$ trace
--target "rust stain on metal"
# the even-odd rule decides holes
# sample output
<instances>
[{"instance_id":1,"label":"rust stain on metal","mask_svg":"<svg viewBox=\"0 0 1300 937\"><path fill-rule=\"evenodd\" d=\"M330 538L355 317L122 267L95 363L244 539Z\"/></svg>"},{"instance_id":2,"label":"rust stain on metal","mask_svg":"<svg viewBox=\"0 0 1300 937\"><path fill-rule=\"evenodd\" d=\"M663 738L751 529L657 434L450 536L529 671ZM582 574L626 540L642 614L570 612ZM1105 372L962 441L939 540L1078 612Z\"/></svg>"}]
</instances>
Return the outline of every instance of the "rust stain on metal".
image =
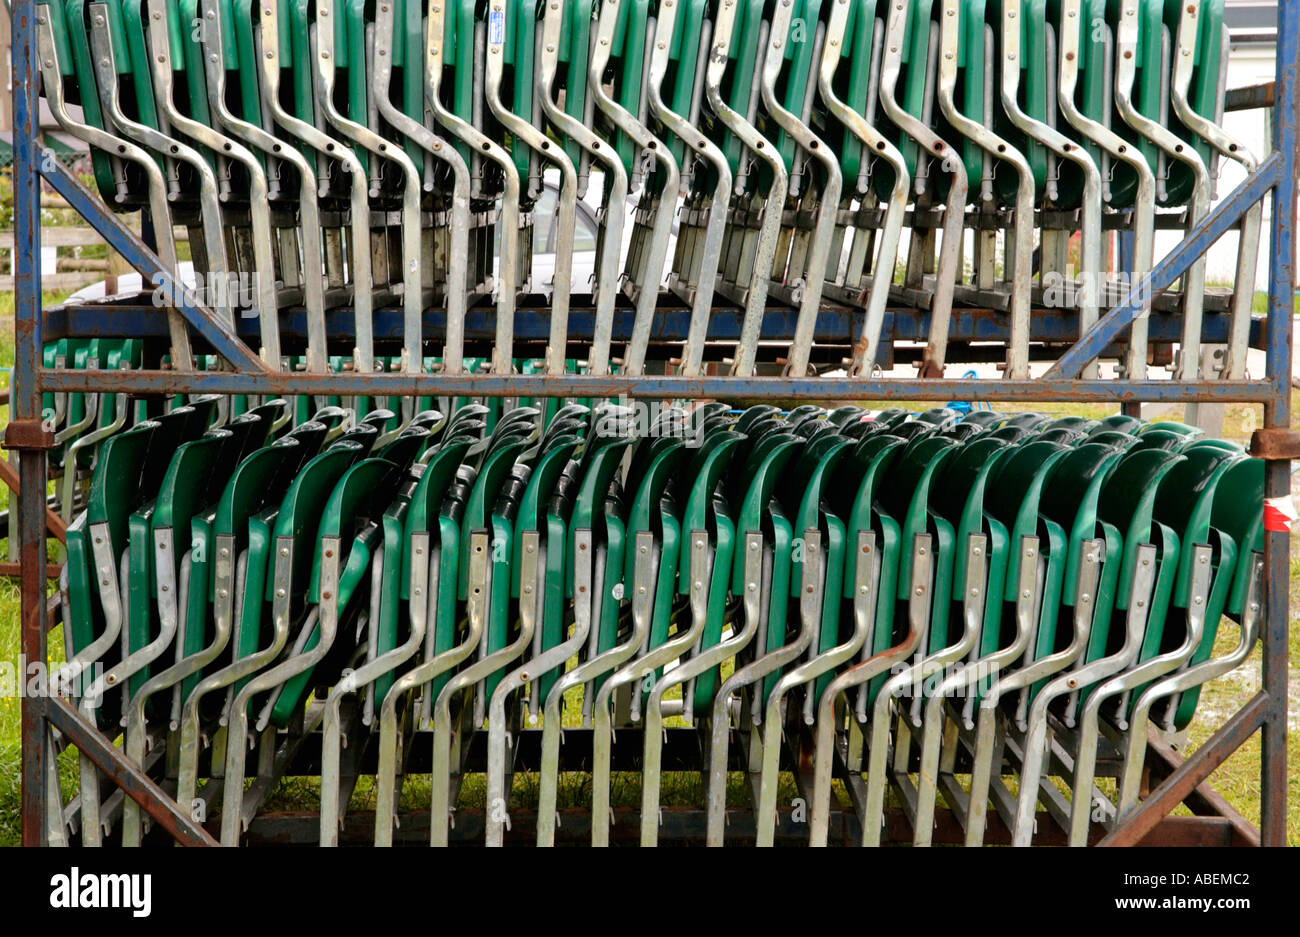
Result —
<instances>
[{"instance_id":1,"label":"rust stain on metal","mask_svg":"<svg viewBox=\"0 0 1300 937\"><path fill-rule=\"evenodd\" d=\"M40 419L27 418L12 420L5 429L3 448L18 450L48 450L54 448L54 432Z\"/></svg>"},{"instance_id":2,"label":"rust stain on metal","mask_svg":"<svg viewBox=\"0 0 1300 937\"><path fill-rule=\"evenodd\" d=\"M943 377L943 368L933 360L934 349L931 344L926 350L925 355L918 369L918 377L925 379L935 379Z\"/></svg>"},{"instance_id":3,"label":"rust stain on metal","mask_svg":"<svg viewBox=\"0 0 1300 937\"><path fill-rule=\"evenodd\" d=\"M7 561L0 561L0 577L19 577L22 575L23 567L22 563L18 563ZM49 579L57 579L61 573L62 568L62 564L46 564L46 577Z\"/></svg>"},{"instance_id":4,"label":"rust stain on metal","mask_svg":"<svg viewBox=\"0 0 1300 937\"><path fill-rule=\"evenodd\" d=\"M1249 455L1267 461L1300 459L1300 431L1287 428L1262 428L1256 430L1252 435L1249 448Z\"/></svg>"},{"instance_id":5,"label":"rust stain on metal","mask_svg":"<svg viewBox=\"0 0 1300 937\"><path fill-rule=\"evenodd\" d=\"M1208 776L1248 739L1262 724L1268 714L1269 699L1267 693L1260 692L1248 702L1203 745L1165 778L1155 791L1124 817L1098 844L1105 846L1124 846L1142 843L1170 813L1202 784ZM1226 818L1215 818L1231 836L1231 825Z\"/></svg>"}]
</instances>

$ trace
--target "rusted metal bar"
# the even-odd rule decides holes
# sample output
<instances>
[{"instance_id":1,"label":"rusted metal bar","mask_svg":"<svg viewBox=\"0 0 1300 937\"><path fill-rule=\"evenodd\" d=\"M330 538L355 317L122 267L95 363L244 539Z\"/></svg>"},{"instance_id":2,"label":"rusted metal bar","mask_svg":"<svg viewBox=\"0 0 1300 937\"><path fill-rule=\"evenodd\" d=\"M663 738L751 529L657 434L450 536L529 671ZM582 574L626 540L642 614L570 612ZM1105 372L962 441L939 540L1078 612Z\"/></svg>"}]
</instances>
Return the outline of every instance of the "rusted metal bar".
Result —
<instances>
[{"instance_id":1,"label":"rusted metal bar","mask_svg":"<svg viewBox=\"0 0 1300 937\"><path fill-rule=\"evenodd\" d=\"M141 768L130 761L120 749L110 743L93 727L87 724L67 701L57 697L44 697L39 700L49 721L62 732L79 752L89 758L104 775L144 809L162 828L166 830L182 845L213 846L218 844L204 828L179 807Z\"/></svg>"},{"instance_id":2,"label":"rusted metal bar","mask_svg":"<svg viewBox=\"0 0 1300 937\"><path fill-rule=\"evenodd\" d=\"M1162 819L1140 844L1146 846L1224 846L1232 844L1232 826L1224 817L1177 816ZM319 817L316 813L294 811L262 814L252 820L244 841L252 845L313 845L319 840ZM706 811L690 807L663 807L658 841L662 845L693 845L705 842ZM562 820L556 831L556 844L589 844L591 833L591 813L585 807L559 810ZM457 808L455 825L449 832L451 845L481 845L485 839L485 810ZM426 846L429 840L429 812L400 813L394 844ZM374 812L348 812L338 839L341 845L369 845L373 840ZM828 838L832 844L857 844L861 830L854 812L836 808L830 812ZM808 840L808 827L787 807L778 811L774 841L778 845L804 845ZM753 814L748 808L727 811L727 843L735 845L753 845L757 834ZM635 808L615 808L610 843L634 845L639 842L640 811ZM510 829L503 835L505 844L532 844L535 840L536 811L512 808ZM938 845L961 845L965 835L957 817L948 809L936 810L933 842ZM913 832L903 808L885 808L884 843L912 843ZM1010 844L1012 834L995 812L989 819L985 842L996 845ZM1044 811L1038 814L1043 843L1064 846L1064 835Z\"/></svg>"},{"instance_id":3,"label":"rusted metal bar","mask_svg":"<svg viewBox=\"0 0 1300 937\"><path fill-rule=\"evenodd\" d=\"M1276 83L1271 81L1264 83L1227 90L1224 105L1224 111L1236 111L1263 108L1271 108L1275 106Z\"/></svg>"},{"instance_id":4,"label":"rusted metal bar","mask_svg":"<svg viewBox=\"0 0 1300 937\"><path fill-rule=\"evenodd\" d=\"M1263 635L1263 686L1269 700L1261 731L1261 844L1267 846L1282 846L1286 844L1288 779L1287 762L1288 645L1290 566L1290 537L1288 532L1270 532L1264 533L1264 597L1266 613ZM1291 461L1276 460L1266 463L1265 496L1271 498L1290 497ZM1289 398L1285 403L1265 405L1265 418L1271 422L1278 419L1290 422ZM1287 347L1288 359L1290 344L1288 335Z\"/></svg>"},{"instance_id":5,"label":"rusted metal bar","mask_svg":"<svg viewBox=\"0 0 1300 937\"><path fill-rule=\"evenodd\" d=\"M1249 454L1253 457L1268 461L1281 460L1290 460L1300 458L1300 432L1286 427L1274 427L1255 430L1250 441Z\"/></svg>"},{"instance_id":6,"label":"rusted metal bar","mask_svg":"<svg viewBox=\"0 0 1300 937\"><path fill-rule=\"evenodd\" d=\"M1206 783L1201 783L1183 801L1197 816L1211 816L1225 818L1232 827L1232 845L1260 846L1260 830L1229 804L1221 794ZM1154 780L1158 783L1183 764L1185 759L1152 728L1148 733L1148 751L1147 764Z\"/></svg>"},{"instance_id":7,"label":"rusted metal bar","mask_svg":"<svg viewBox=\"0 0 1300 937\"><path fill-rule=\"evenodd\" d=\"M0 458L0 478L16 496L21 494L21 486L19 472L7 461ZM45 510L45 523L47 531L61 542L66 541L66 526L61 517L47 506Z\"/></svg>"},{"instance_id":8,"label":"rusted metal bar","mask_svg":"<svg viewBox=\"0 0 1300 937\"><path fill-rule=\"evenodd\" d=\"M1268 377L1275 388L1265 401L1264 424L1271 430L1291 427L1291 384L1293 364L1297 199L1300 195L1300 126L1300 1L1284 0L1278 6L1275 103L1273 128L1277 157L1282 166L1273 200L1267 339ZM1263 846L1285 845L1288 781L1287 771L1290 536L1286 531L1267 531L1264 536L1264 598L1266 614L1263 632L1263 687L1268 701L1261 732L1261 839ZM1291 462L1283 457L1266 463L1265 496L1269 498L1291 497Z\"/></svg>"},{"instance_id":9,"label":"rusted metal bar","mask_svg":"<svg viewBox=\"0 0 1300 937\"><path fill-rule=\"evenodd\" d=\"M40 199L35 142L40 126L33 0L16 0L11 5L12 35L11 55L14 71L14 211L15 353L10 416L14 422L39 421L41 413L38 371L42 361L41 328ZM20 585L20 650L26 661L46 661L45 578L40 574L45 564L46 456L43 447L22 448L19 461L20 489L17 498L19 557L24 572ZM22 762L22 842L28 846L43 845L46 839L44 774L48 733L41 700L23 697L21 724Z\"/></svg>"},{"instance_id":10,"label":"rusted metal bar","mask_svg":"<svg viewBox=\"0 0 1300 937\"><path fill-rule=\"evenodd\" d=\"M372 375L287 373L271 375L252 375L238 372L208 371L184 375L169 371L44 370L40 381L43 391L86 393L116 392L137 394L226 393L309 395L605 397L731 399L757 400L858 401L866 399L1115 402L1175 402L1180 401L1257 402L1272 389L1268 382L1051 380L1045 379L986 381L979 380L808 378L655 375L625 376L563 375L426 374L378 373Z\"/></svg>"},{"instance_id":11,"label":"rusted metal bar","mask_svg":"<svg viewBox=\"0 0 1300 937\"><path fill-rule=\"evenodd\" d=\"M21 562L0 561L0 577L19 577L23 575L24 566ZM47 579L57 579L60 574L62 566L58 564L46 564L46 575Z\"/></svg>"},{"instance_id":12,"label":"rusted metal bar","mask_svg":"<svg viewBox=\"0 0 1300 937\"><path fill-rule=\"evenodd\" d=\"M1126 846L1140 844L1171 811L1193 791L1259 728L1270 711L1271 701L1266 693L1262 692L1255 696L1185 761L1106 836L1098 844L1104 846Z\"/></svg>"},{"instance_id":13,"label":"rusted metal bar","mask_svg":"<svg viewBox=\"0 0 1300 937\"><path fill-rule=\"evenodd\" d=\"M15 418L5 427L4 438L4 447L10 449L29 449L48 450L54 447L53 433L41 419Z\"/></svg>"}]
</instances>

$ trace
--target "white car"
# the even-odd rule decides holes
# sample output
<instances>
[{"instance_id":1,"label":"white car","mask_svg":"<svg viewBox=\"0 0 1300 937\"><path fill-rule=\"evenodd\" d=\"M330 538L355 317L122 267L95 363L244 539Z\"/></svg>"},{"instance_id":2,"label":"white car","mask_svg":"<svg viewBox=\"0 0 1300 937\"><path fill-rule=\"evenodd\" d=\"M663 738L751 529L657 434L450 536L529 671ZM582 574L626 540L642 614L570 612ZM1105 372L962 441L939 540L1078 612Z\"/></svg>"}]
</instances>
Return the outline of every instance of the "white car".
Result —
<instances>
[{"instance_id":1,"label":"white car","mask_svg":"<svg viewBox=\"0 0 1300 937\"><path fill-rule=\"evenodd\" d=\"M119 274L117 281L117 291L113 296L128 296L138 293L147 287L141 274L135 271ZM67 302L99 302L106 298L106 281L99 281L81 288L68 297ZM197 281L193 265L189 260L178 264L178 274L184 287L190 290L196 289ZM148 288L152 290L152 284L148 284Z\"/></svg>"},{"instance_id":2,"label":"white car","mask_svg":"<svg viewBox=\"0 0 1300 937\"><path fill-rule=\"evenodd\" d=\"M576 203L575 232L571 270L571 288L574 293L590 293L594 285L599 219L604 183L604 173L593 171L584 195ZM558 170L551 169L544 173L543 192L533 206L534 231L530 291L549 295L553 288L556 242L554 215L558 200L560 179ZM638 198L636 194L628 196L621 239L620 258L626 258L633 230L632 220ZM671 263L677 234L677 220L675 216L666 257L666 267ZM498 274L498 266L494 260L493 275ZM494 248L499 252L499 237Z\"/></svg>"},{"instance_id":3,"label":"white car","mask_svg":"<svg viewBox=\"0 0 1300 937\"><path fill-rule=\"evenodd\" d=\"M559 193L558 173L551 179L551 173L547 173L542 193L533 206L533 250L531 270L531 290L549 295L552 291L556 257L557 227L554 222ZM594 207L585 200L579 200L576 206L574 239L570 281L573 293L581 293L590 291L595 273L599 221L598 216L599 203ZM598 180L594 179L588 189L588 197L600 191ZM493 275L497 276L499 265L494 259ZM499 256L499 234L495 246Z\"/></svg>"}]
</instances>

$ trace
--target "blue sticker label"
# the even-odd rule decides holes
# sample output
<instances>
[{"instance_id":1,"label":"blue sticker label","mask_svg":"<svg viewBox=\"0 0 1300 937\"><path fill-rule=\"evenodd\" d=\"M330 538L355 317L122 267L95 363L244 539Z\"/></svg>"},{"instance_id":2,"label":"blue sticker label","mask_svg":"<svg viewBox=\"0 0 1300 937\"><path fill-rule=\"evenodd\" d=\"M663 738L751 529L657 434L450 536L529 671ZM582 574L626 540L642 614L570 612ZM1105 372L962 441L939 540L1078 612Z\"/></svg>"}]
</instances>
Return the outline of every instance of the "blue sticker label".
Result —
<instances>
[{"instance_id":1,"label":"blue sticker label","mask_svg":"<svg viewBox=\"0 0 1300 937\"><path fill-rule=\"evenodd\" d=\"M493 9L489 15L489 44L496 45L501 45L504 41L504 12L499 9Z\"/></svg>"}]
</instances>

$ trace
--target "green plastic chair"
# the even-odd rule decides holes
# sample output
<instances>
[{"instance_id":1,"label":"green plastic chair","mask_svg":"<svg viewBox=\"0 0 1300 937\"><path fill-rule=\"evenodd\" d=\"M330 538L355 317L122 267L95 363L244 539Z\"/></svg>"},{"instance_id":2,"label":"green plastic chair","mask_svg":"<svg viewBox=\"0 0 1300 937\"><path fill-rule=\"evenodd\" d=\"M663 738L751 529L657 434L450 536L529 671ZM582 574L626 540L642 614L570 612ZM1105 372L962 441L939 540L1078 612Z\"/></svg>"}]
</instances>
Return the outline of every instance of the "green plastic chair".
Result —
<instances>
[{"instance_id":1,"label":"green plastic chair","mask_svg":"<svg viewBox=\"0 0 1300 937\"><path fill-rule=\"evenodd\" d=\"M86 507L69 526L67 533L68 596L65 613L65 628L71 632L72 660L84 668L101 661L110 667L116 660L118 638L124 626L124 602L118 574L129 540L129 518L137 506L150 495L139 490L140 478L157 423L145 422L108 438L104 443L92 477ZM97 718L102 726L114 725L116 713L110 711L115 705L116 693L98 711ZM84 695L92 689L83 683L79 688Z\"/></svg>"},{"instance_id":2,"label":"green plastic chair","mask_svg":"<svg viewBox=\"0 0 1300 937\"><path fill-rule=\"evenodd\" d=\"M1217 480L1209 525L1225 544L1229 538L1236 546L1235 568L1225 572L1222 549L1218 560L1218 576L1229 575L1232 585L1221 611L1244 624L1246 617L1257 611L1250 607L1251 578L1257 574L1255 566L1263 549L1263 516L1262 505L1264 466L1260 459L1234 461ZM1163 724L1182 732L1192 720L1200 693L1200 685L1172 699ZM1208 661L1218 634L1220 619L1207 613L1205 635L1189 663L1193 667Z\"/></svg>"}]
</instances>

